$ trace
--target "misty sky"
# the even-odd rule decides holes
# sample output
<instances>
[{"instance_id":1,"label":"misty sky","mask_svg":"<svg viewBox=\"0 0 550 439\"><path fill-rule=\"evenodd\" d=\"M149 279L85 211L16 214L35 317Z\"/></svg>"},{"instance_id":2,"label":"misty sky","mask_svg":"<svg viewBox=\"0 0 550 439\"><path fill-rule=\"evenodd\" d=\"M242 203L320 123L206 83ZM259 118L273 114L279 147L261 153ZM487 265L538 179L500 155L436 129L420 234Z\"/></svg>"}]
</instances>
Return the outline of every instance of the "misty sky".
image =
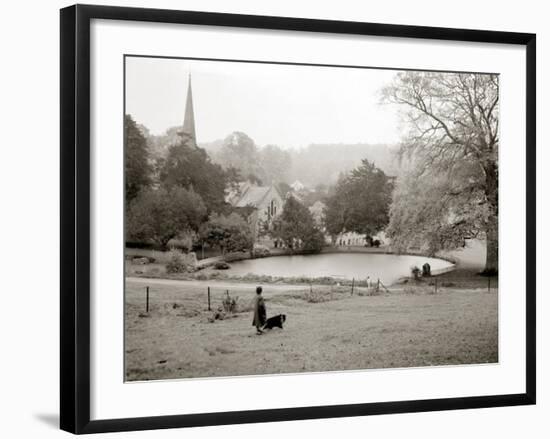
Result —
<instances>
[{"instance_id":1,"label":"misty sky","mask_svg":"<svg viewBox=\"0 0 550 439\"><path fill-rule=\"evenodd\" d=\"M399 120L394 106L379 104L379 90L392 79L396 72L385 70L299 66L211 61L195 61L167 59L126 57L126 113L131 114L137 122L143 124L154 134L162 134L166 129L183 123L188 76L191 72L197 136L197 142L202 143L224 138L233 131L243 131L251 137L257 145L275 144L285 148L300 147L313 143L395 143L400 139Z\"/></svg>"}]
</instances>

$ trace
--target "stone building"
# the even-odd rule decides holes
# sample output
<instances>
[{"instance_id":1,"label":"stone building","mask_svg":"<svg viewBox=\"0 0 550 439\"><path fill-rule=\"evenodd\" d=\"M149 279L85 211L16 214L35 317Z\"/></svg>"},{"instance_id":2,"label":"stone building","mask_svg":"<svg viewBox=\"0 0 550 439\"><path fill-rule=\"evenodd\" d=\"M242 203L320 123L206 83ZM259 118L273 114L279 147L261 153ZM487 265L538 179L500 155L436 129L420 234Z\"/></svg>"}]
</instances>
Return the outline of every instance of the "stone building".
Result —
<instances>
[{"instance_id":1,"label":"stone building","mask_svg":"<svg viewBox=\"0 0 550 439\"><path fill-rule=\"evenodd\" d=\"M269 231L272 227L274 219L278 217L282 212L284 203L284 199L275 185L265 186L257 186L249 182L239 183L239 187L227 196L226 201L235 207L249 210L247 218L249 223L257 245L262 245L268 248L278 247L279 243L273 240L269 235Z\"/></svg>"},{"instance_id":2,"label":"stone building","mask_svg":"<svg viewBox=\"0 0 550 439\"><path fill-rule=\"evenodd\" d=\"M366 238L364 234L359 234L355 232L345 232L338 235L335 241L336 246L365 246L367 243Z\"/></svg>"}]
</instances>

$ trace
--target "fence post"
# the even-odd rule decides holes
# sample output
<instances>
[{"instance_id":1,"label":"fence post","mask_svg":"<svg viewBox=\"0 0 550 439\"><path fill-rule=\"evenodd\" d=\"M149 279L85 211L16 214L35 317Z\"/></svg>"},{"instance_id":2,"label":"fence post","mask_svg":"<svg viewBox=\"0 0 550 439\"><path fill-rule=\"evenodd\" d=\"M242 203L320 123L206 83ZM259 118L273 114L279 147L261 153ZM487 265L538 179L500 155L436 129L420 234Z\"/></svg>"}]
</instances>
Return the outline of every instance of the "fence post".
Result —
<instances>
[{"instance_id":1,"label":"fence post","mask_svg":"<svg viewBox=\"0 0 550 439\"><path fill-rule=\"evenodd\" d=\"M353 297L354 289L354 278L352 278L351 294Z\"/></svg>"},{"instance_id":2,"label":"fence post","mask_svg":"<svg viewBox=\"0 0 550 439\"><path fill-rule=\"evenodd\" d=\"M491 279L492 278L488 277L488 293L490 293L490 289L491 287L490 283Z\"/></svg>"},{"instance_id":3,"label":"fence post","mask_svg":"<svg viewBox=\"0 0 550 439\"><path fill-rule=\"evenodd\" d=\"M208 311L211 311L211 301L210 288L208 285L207 289L208 301Z\"/></svg>"},{"instance_id":4,"label":"fence post","mask_svg":"<svg viewBox=\"0 0 550 439\"><path fill-rule=\"evenodd\" d=\"M438 279L436 277L435 280L435 294L437 294Z\"/></svg>"},{"instance_id":5,"label":"fence post","mask_svg":"<svg viewBox=\"0 0 550 439\"><path fill-rule=\"evenodd\" d=\"M146 286L146 313L150 312L149 311L149 286Z\"/></svg>"},{"instance_id":6,"label":"fence post","mask_svg":"<svg viewBox=\"0 0 550 439\"><path fill-rule=\"evenodd\" d=\"M379 292L380 284L380 280L378 277L377 282L377 287L376 291Z\"/></svg>"},{"instance_id":7,"label":"fence post","mask_svg":"<svg viewBox=\"0 0 550 439\"><path fill-rule=\"evenodd\" d=\"M312 284L310 284L310 293L312 294L313 293L312 288Z\"/></svg>"}]
</instances>

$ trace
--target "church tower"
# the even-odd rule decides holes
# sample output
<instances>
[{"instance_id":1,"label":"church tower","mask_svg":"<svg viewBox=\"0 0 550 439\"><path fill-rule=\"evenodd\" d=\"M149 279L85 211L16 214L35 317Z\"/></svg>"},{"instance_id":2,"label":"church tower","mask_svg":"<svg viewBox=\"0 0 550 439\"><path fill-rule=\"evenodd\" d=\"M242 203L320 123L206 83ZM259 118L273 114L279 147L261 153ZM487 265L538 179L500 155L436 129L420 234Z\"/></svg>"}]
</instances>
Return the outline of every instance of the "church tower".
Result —
<instances>
[{"instance_id":1,"label":"church tower","mask_svg":"<svg viewBox=\"0 0 550 439\"><path fill-rule=\"evenodd\" d=\"M197 147L195 125L193 103L191 81L191 75L189 75L187 96L186 103L184 120L183 127L179 134L183 139L189 146Z\"/></svg>"}]
</instances>

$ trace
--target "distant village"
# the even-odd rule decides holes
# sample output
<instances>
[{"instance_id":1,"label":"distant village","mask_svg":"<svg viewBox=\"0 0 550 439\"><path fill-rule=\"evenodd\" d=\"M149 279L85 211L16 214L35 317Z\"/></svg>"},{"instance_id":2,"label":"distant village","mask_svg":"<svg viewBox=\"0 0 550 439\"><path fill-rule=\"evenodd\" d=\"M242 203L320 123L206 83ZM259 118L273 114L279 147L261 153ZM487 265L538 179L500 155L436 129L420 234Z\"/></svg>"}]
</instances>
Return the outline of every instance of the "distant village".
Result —
<instances>
[{"instance_id":1,"label":"distant village","mask_svg":"<svg viewBox=\"0 0 550 439\"><path fill-rule=\"evenodd\" d=\"M248 218L255 240L255 244L271 248L277 248L284 245L276 240L260 233L260 225L270 226L277 217L282 213L286 198L292 197L301 203L313 191L297 180L290 184L290 190L283 195L275 184L268 186L260 186L247 182L240 183L238 190L230 192L227 197L227 202L236 207L250 207L254 209ZM326 245L345 246L367 246L367 240L365 236L354 232L342 232L333 238L326 232L324 224L324 212L327 205L318 199L308 208L318 227L323 231Z\"/></svg>"}]
</instances>

